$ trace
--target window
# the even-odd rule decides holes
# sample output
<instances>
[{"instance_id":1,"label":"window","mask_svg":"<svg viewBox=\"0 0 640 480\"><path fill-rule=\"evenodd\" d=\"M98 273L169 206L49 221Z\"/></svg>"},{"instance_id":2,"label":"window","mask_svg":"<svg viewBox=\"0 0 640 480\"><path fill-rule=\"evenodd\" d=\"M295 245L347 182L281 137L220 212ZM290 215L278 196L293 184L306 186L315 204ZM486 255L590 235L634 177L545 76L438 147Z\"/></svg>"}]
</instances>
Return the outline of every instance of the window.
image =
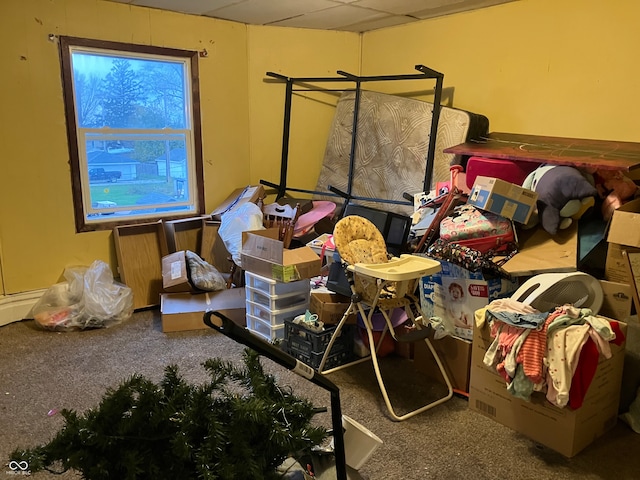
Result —
<instances>
[{"instance_id":1,"label":"window","mask_svg":"<svg viewBox=\"0 0 640 480\"><path fill-rule=\"evenodd\" d=\"M67 37L60 37L61 56L76 226L78 232L113 228L117 224L134 223L202 214L204 203L200 122L199 118L197 52Z\"/></svg>"}]
</instances>

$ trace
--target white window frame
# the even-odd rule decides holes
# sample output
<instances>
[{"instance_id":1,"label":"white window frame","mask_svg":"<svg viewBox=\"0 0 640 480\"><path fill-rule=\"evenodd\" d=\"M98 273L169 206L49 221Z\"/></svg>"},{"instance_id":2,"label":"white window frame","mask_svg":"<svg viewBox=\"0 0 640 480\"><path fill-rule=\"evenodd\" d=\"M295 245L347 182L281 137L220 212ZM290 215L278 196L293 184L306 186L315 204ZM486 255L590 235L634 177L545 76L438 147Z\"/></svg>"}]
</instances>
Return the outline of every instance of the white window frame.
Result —
<instances>
[{"instance_id":1,"label":"white window frame","mask_svg":"<svg viewBox=\"0 0 640 480\"><path fill-rule=\"evenodd\" d=\"M204 195L201 130L199 104L198 65L198 52L62 36L60 40L60 50L69 147L76 230L80 232L110 229L120 225L196 216L204 214ZM185 88L186 96L185 107L186 129L144 129L88 128L78 125L72 58L74 52L82 52L133 58L167 60L182 63L185 68ZM156 203L131 209L131 206L95 207L91 205L89 170L86 143L87 139L96 140L113 140L119 137L129 140L185 140L188 195L184 199L169 203ZM176 211L158 212L157 208L172 209L176 207L182 208ZM154 211L148 213L150 206Z\"/></svg>"}]
</instances>

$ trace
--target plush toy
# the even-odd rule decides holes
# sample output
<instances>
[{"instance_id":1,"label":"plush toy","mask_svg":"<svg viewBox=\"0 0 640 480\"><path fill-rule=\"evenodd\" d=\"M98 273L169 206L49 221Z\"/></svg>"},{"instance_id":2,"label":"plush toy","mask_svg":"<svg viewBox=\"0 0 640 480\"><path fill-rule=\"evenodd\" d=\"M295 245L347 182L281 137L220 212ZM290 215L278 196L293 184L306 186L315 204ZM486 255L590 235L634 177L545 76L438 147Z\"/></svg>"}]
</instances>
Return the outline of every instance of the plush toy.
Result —
<instances>
[{"instance_id":1,"label":"plush toy","mask_svg":"<svg viewBox=\"0 0 640 480\"><path fill-rule=\"evenodd\" d=\"M578 219L591 207L595 204L595 197L598 193L593 183L588 180L586 176L575 167L555 165L542 165L525 177L522 186L538 193L537 210L537 215L533 215L527 227L533 226L539 221L543 229L553 236L558 230L568 228L574 221Z\"/></svg>"},{"instance_id":2,"label":"plush toy","mask_svg":"<svg viewBox=\"0 0 640 480\"><path fill-rule=\"evenodd\" d=\"M633 198L640 194L640 188L629 178L624 175L622 171L616 170L605 170L597 169L594 174L596 186L599 196L603 200L601 208L603 219L609 220L613 214L613 211L621 206L624 202Z\"/></svg>"}]
</instances>

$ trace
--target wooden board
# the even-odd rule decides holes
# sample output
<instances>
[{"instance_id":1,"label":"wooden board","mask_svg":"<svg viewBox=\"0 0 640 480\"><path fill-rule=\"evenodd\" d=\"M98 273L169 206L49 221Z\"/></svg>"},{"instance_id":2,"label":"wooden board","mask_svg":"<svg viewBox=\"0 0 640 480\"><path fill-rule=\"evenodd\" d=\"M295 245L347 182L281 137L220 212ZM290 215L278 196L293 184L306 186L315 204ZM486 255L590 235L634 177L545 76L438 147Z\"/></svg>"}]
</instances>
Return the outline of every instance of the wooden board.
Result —
<instances>
[{"instance_id":1,"label":"wooden board","mask_svg":"<svg viewBox=\"0 0 640 480\"><path fill-rule=\"evenodd\" d=\"M483 141L468 142L444 149L444 153L452 153L457 155L476 156L499 159L528 161L561 165L570 165L580 168L596 166L600 169L622 170L628 172L640 168L640 143L542 136L497 132L493 132Z\"/></svg>"},{"instance_id":2,"label":"wooden board","mask_svg":"<svg viewBox=\"0 0 640 480\"><path fill-rule=\"evenodd\" d=\"M203 220L200 257L213 266L222 273L229 273L233 264L231 260L231 256L227 250L218 232L221 222L210 220Z\"/></svg>"},{"instance_id":3,"label":"wooden board","mask_svg":"<svg viewBox=\"0 0 640 480\"><path fill-rule=\"evenodd\" d=\"M163 221L164 229L167 241L167 246L170 253L189 250L195 253L201 252L201 237L203 225L203 217L193 217L191 218L179 219L175 220Z\"/></svg>"},{"instance_id":4,"label":"wooden board","mask_svg":"<svg viewBox=\"0 0 640 480\"><path fill-rule=\"evenodd\" d=\"M132 288L134 298L134 309L140 309L159 305L162 288L162 257L168 253L165 236L160 222L139 224L114 227L113 233L119 273L121 282Z\"/></svg>"},{"instance_id":5,"label":"wooden board","mask_svg":"<svg viewBox=\"0 0 640 480\"><path fill-rule=\"evenodd\" d=\"M516 277L533 275L552 272L570 272L577 271L578 239L578 226L576 222L567 229L557 231L556 235L552 236L540 227L519 234L519 252L511 259L505 263L503 267L506 272Z\"/></svg>"}]
</instances>

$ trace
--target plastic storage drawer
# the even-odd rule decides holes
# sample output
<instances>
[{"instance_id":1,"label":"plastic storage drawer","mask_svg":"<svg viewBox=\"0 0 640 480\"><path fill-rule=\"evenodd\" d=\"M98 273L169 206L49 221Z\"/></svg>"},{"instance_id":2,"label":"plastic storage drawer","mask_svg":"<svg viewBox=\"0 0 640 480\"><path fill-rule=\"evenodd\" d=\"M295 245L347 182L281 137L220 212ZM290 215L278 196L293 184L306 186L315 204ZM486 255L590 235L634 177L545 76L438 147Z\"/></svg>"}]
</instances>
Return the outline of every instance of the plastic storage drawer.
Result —
<instances>
[{"instance_id":1,"label":"plastic storage drawer","mask_svg":"<svg viewBox=\"0 0 640 480\"><path fill-rule=\"evenodd\" d=\"M288 308L299 307L303 307L308 308L310 299L310 287L303 291L299 291L285 294L271 295L266 294L262 291L253 289L252 287L246 287L245 289L247 302L252 302L260 305L272 311L276 311Z\"/></svg>"},{"instance_id":2,"label":"plastic storage drawer","mask_svg":"<svg viewBox=\"0 0 640 480\"><path fill-rule=\"evenodd\" d=\"M273 326L268 322L259 319L247 313L246 320L247 329L253 333L261 337L268 342L272 342L284 339L284 325L277 326Z\"/></svg>"},{"instance_id":3,"label":"plastic storage drawer","mask_svg":"<svg viewBox=\"0 0 640 480\"><path fill-rule=\"evenodd\" d=\"M292 320L297 316L305 313L307 309L307 305L294 306L289 308L273 311L262 305L247 300L246 305L246 309L247 313L259 319L269 323L273 326L279 326L284 325L285 320Z\"/></svg>"},{"instance_id":4,"label":"plastic storage drawer","mask_svg":"<svg viewBox=\"0 0 640 480\"><path fill-rule=\"evenodd\" d=\"M310 283L309 279L285 283L257 275L251 272L245 271L245 286L249 287L256 291L259 291L268 296L274 296L285 295L297 292L302 292L310 290Z\"/></svg>"}]
</instances>

